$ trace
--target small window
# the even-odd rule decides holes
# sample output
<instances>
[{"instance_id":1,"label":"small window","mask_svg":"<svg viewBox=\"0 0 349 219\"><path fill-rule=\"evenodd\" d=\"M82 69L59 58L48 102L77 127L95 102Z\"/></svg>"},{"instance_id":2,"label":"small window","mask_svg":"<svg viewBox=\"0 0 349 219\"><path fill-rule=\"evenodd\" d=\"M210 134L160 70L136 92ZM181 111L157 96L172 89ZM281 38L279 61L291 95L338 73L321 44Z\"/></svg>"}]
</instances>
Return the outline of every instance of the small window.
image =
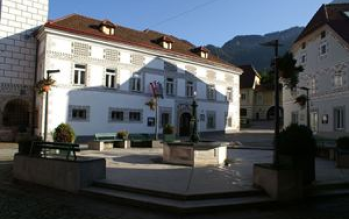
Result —
<instances>
[{"instance_id":1,"label":"small window","mask_svg":"<svg viewBox=\"0 0 349 219\"><path fill-rule=\"evenodd\" d=\"M139 112L129 112L129 121L132 122L140 122L141 120L141 113Z\"/></svg>"},{"instance_id":2,"label":"small window","mask_svg":"<svg viewBox=\"0 0 349 219\"><path fill-rule=\"evenodd\" d=\"M303 42L301 48L304 49L306 48L306 42Z\"/></svg>"},{"instance_id":3,"label":"small window","mask_svg":"<svg viewBox=\"0 0 349 219\"><path fill-rule=\"evenodd\" d=\"M294 124L298 124L299 119L298 116L298 112L292 112L291 117L291 123Z\"/></svg>"},{"instance_id":4,"label":"small window","mask_svg":"<svg viewBox=\"0 0 349 219\"><path fill-rule=\"evenodd\" d=\"M322 43L320 46L320 56L326 55L328 47L327 48L327 43L325 42L326 43Z\"/></svg>"},{"instance_id":5,"label":"small window","mask_svg":"<svg viewBox=\"0 0 349 219\"><path fill-rule=\"evenodd\" d=\"M216 122L215 113L207 113L207 122L206 126L207 124L207 129L215 129L216 125Z\"/></svg>"},{"instance_id":6,"label":"small window","mask_svg":"<svg viewBox=\"0 0 349 219\"><path fill-rule=\"evenodd\" d=\"M194 86L192 81L187 81L186 84L186 97L193 97L194 93Z\"/></svg>"},{"instance_id":7,"label":"small window","mask_svg":"<svg viewBox=\"0 0 349 219\"><path fill-rule=\"evenodd\" d=\"M72 121L87 121L89 120L90 108L89 106L69 106L69 120Z\"/></svg>"},{"instance_id":8,"label":"small window","mask_svg":"<svg viewBox=\"0 0 349 219\"><path fill-rule=\"evenodd\" d=\"M306 63L306 54L303 54L301 57L301 63L304 64Z\"/></svg>"},{"instance_id":9,"label":"small window","mask_svg":"<svg viewBox=\"0 0 349 219\"><path fill-rule=\"evenodd\" d=\"M233 100L233 88L232 87L228 87L226 93L226 97L228 102L234 101Z\"/></svg>"},{"instance_id":10,"label":"small window","mask_svg":"<svg viewBox=\"0 0 349 219\"><path fill-rule=\"evenodd\" d=\"M107 87L111 88L115 88L116 82L115 84L116 80L116 70L114 69L106 69L105 85Z\"/></svg>"},{"instance_id":11,"label":"small window","mask_svg":"<svg viewBox=\"0 0 349 219\"><path fill-rule=\"evenodd\" d=\"M215 100L215 85L207 85L207 99L210 100Z\"/></svg>"},{"instance_id":12,"label":"small window","mask_svg":"<svg viewBox=\"0 0 349 219\"><path fill-rule=\"evenodd\" d=\"M335 130L343 130L344 128L344 107L339 107L334 109L334 126Z\"/></svg>"},{"instance_id":13,"label":"small window","mask_svg":"<svg viewBox=\"0 0 349 219\"><path fill-rule=\"evenodd\" d=\"M74 69L74 79L73 83L76 85L85 85L86 81L86 66L84 65L79 64L75 64Z\"/></svg>"},{"instance_id":14,"label":"small window","mask_svg":"<svg viewBox=\"0 0 349 219\"><path fill-rule=\"evenodd\" d=\"M241 108L240 111L240 116L244 117L247 116L247 109L243 108Z\"/></svg>"},{"instance_id":15,"label":"small window","mask_svg":"<svg viewBox=\"0 0 349 219\"><path fill-rule=\"evenodd\" d=\"M166 81L166 94L170 96L173 96L174 94L174 79L172 78L167 78Z\"/></svg>"},{"instance_id":16,"label":"small window","mask_svg":"<svg viewBox=\"0 0 349 219\"><path fill-rule=\"evenodd\" d=\"M124 121L124 113L125 112L121 111L112 110L110 113L110 120L113 121Z\"/></svg>"},{"instance_id":17,"label":"small window","mask_svg":"<svg viewBox=\"0 0 349 219\"><path fill-rule=\"evenodd\" d=\"M227 127L231 128L232 126L233 128L233 121L232 117L228 117L227 120Z\"/></svg>"},{"instance_id":18,"label":"small window","mask_svg":"<svg viewBox=\"0 0 349 219\"><path fill-rule=\"evenodd\" d=\"M326 31L322 31L321 34L321 39L324 39L326 36Z\"/></svg>"},{"instance_id":19,"label":"small window","mask_svg":"<svg viewBox=\"0 0 349 219\"><path fill-rule=\"evenodd\" d=\"M130 85L131 91L136 92L141 92L141 79L140 75L134 75L131 79L130 81Z\"/></svg>"},{"instance_id":20,"label":"small window","mask_svg":"<svg viewBox=\"0 0 349 219\"><path fill-rule=\"evenodd\" d=\"M336 88L344 86L343 85L343 81L342 72L340 71L336 71L335 75L334 76L334 84Z\"/></svg>"},{"instance_id":21,"label":"small window","mask_svg":"<svg viewBox=\"0 0 349 219\"><path fill-rule=\"evenodd\" d=\"M241 99L242 101L246 100L246 94L245 93L241 93Z\"/></svg>"}]
</instances>

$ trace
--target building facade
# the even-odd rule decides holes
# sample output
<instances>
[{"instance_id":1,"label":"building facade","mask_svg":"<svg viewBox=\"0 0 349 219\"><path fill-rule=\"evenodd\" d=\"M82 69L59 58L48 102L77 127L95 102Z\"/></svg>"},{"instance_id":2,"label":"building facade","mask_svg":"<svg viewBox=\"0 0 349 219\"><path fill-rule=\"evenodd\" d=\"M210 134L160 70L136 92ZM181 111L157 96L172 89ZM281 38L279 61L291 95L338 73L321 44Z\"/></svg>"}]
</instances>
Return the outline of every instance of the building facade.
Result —
<instances>
[{"instance_id":1,"label":"building facade","mask_svg":"<svg viewBox=\"0 0 349 219\"><path fill-rule=\"evenodd\" d=\"M63 122L71 124L78 136L91 136L96 133L111 132L125 130L131 133L155 133L155 111L145 104L152 99L152 90L150 84L160 84L163 91L163 98L158 98L158 129L160 134L165 123L175 126L177 134L184 136L190 133L191 104L194 97L198 101L199 132L239 132L239 112L240 108L239 91L239 78L242 72L239 68L225 63L213 56L204 47L197 47L183 40L150 30L140 31L132 30L118 25L106 20L102 21L74 14L45 24L38 32L36 36L39 43L37 67L37 80L47 76L47 72L51 70L57 70L61 72L51 75L57 84L49 91L47 133L50 134L54 128ZM45 112L46 102L45 95L38 95L36 101L36 108L38 112L38 126L35 131L39 134L43 134L45 126Z\"/></svg>"},{"instance_id":2,"label":"building facade","mask_svg":"<svg viewBox=\"0 0 349 219\"><path fill-rule=\"evenodd\" d=\"M35 110L33 107L34 93L33 86L35 82L36 62L36 40L32 33L39 27L47 22L48 14L48 0L22 0L18 1L10 0L1 0L0 3L0 141L5 141L12 140L17 132L24 132L29 131L29 127L33 126Z\"/></svg>"},{"instance_id":3,"label":"building facade","mask_svg":"<svg viewBox=\"0 0 349 219\"><path fill-rule=\"evenodd\" d=\"M336 138L343 135L347 135L349 131L349 46L349 34L348 30L349 22L349 4L334 4L330 5L323 5L317 12L293 45L292 50L298 65L303 65L304 71L300 73L298 88L292 90L284 89L284 100L285 116L284 124L288 125L292 123L307 124L307 116L309 116L310 124L313 131L319 135L332 138ZM304 88L309 90L309 115L307 115L307 107L302 108L293 102L298 95L306 95Z\"/></svg>"},{"instance_id":4,"label":"building facade","mask_svg":"<svg viewBox=\"0 0 349 219\"><path fill-rule=\"evenodd\" d=\"M253 66L249 65L239 66L244 71L240 78L240 116L243 121L246 120L252 121L253 120L273 120L275 113L274 107L275 103L274 99L275 97L275 93L273 87L268 85L261 84L261 76ZM282 118L283 112L282 107L280 107L280 115ZM280 103L282 103L282 95L280 95Z\"/></svg>"}]
</instances>

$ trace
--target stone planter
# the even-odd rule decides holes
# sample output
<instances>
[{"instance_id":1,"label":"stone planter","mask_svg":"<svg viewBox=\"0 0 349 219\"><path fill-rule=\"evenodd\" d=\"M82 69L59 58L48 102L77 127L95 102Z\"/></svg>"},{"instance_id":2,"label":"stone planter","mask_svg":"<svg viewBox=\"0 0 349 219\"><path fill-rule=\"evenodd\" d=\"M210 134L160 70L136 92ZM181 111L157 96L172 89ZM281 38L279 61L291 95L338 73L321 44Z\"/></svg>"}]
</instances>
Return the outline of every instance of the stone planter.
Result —
<instances>
[{"instance_id":1,"label":"stone planter","mask_svg":"<svg viewBox=\"0 0 349 219\"><path fill-rule=\"evenodd\" d=\"M164 134L163 137L163 141L166 142L174 142L176 138L175 134Z\"/></svg>"},{"instance_id":2,"label":"stone planter","mask_svg":"<svg viewBox=\"0 0 349 219\"><path fill-rule=\"evenodd\" d=\"M349 168L349 150L337 149L336 158L336 167L339 168Z\"/></svg>"},{"instance_id":3,"label":"stone planter","mask_svg":"<svg viewBox=\"0 0 349 219\"><path fill-rule=\"evenodd\" d=\"M289 168L283 168L277 169L270 164L255 164L253 171L253 182L256 187L259 187L265 190L269 196L276 200L283 201L287 201L301 199L303 196L303 186L302 171Z\"/></svg>"},{"instance_id":4,"label":"stone planter","mask_svg":"<svg viewBox=\"0 0 349 219\"><path fill-rule=\"evenodd\" d=\"M77 192L82 188L91 185L95 180L105 179L106 175L106 163L105 159L97 158L81 157L76 161L40 158L36 157L31 157L17 154L14 158L13 172L14 178L20 180L45 186L71 192Z\"/></svg>"}]
</instances>

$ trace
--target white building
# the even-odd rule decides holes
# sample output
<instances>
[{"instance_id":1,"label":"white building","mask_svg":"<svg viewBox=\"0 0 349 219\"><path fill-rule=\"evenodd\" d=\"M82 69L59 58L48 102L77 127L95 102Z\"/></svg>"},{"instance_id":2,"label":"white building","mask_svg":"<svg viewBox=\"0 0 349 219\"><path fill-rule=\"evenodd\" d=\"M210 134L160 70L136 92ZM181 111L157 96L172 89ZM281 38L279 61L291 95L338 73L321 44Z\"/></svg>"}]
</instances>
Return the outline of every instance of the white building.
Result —
<instances>
[{"instance_id":1,"label":"white building","mask_svg":"<svg viewBox=\"0 0 349 219\"><path fill-rule=\"evenodd\" d=\"M78 136L91 136L96 133L115 132L125 129L131 133L154 133L154 125L155 111L150 110L149 106L145 105L152 97L150 83L156 81L163 85L164 98L159 100L158 127L161 134L163 125L168 123L174 125L179 135L189 135L192 97L197 93L199 125L199 132L239 132L239 77L243 71L233 65L225 63L212 55L204 47L196 47L190 43L175 37L149 30L138 31L123 27L106 20L102 21L74 14L46 23L36 34L39 44L37 64L37 79L45 77L48 70L60 70L60 73L52 74L52 78L56 80L56 86L49 92L48 115L48 135L58 125L63 122L71 124ZM42 134L44 129L45 103L44 96L38 95L36 101L36 107L38 111L38 122L37 133Z\"/></svg>"},{"instance_id":2,"label":"white building","mask_svg":"<svg viewBox=\"0 0 349 219\"><path fill-rule=\"evenodd\" d=\"M18 1L12 0L1 0L0 3L0 141L6 141L13 140L14 134L20 131L30 131L25 127L31 127L35 126L33 119L35 110L33 109L34 95L33 86L35 82L36 56L36 40L32 33L37 27L41 26L47 21L48 13L48 0L22 0Z\"/></svg>"},{"instance_id":3,"label":"white building","mask_svg":"<svg viewBox=\"0 0 349 219\"><path fill-rule=\"evenodd\" d=\"M292 47L292 52L297 60L297 64L304 66L304 72L300 73L299 82L298 87L305 87L309 89L310 109L310 124L313 131L321 135L335 138L344 135L348 135L349 129L349 27L349 4L334 4L332 5L323 5L314 16L300 35ZM306 94L304 90L297 89L292 91L286 89L283 93L285 116L284 124L287 126L292 123L306 124L307 118L306 107L302 110L294 101L295 97L302 94Z\"/></svg>"}]
</instances>

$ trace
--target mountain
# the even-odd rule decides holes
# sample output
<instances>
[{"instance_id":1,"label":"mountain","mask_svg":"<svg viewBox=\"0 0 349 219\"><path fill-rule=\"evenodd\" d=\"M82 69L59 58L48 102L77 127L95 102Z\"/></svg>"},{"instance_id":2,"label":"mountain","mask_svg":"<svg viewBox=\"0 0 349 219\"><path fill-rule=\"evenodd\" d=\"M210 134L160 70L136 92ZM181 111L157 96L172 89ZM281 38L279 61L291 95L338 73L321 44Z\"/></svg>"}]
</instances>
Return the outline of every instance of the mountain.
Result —
<instances>
[{"instance_id":1,"label":"mountain","mask_svg":"<svg viewBox=\"0 0 349 219\"><path fill-rule=\"evenodd\" d=\"M237 36L232 39L224 44L221 48L213 45L207 45L206 47L215 55L219 57L224 60L237 65L249 64L253 64L259 71L269 68L271 59L274 55L274 49L259 45L262 43L277 39L279 39L280 43L284 45L279 49L280 56L290 49L292 44L301 32L303 29L303 27L294 27L289 29L277 32L270 33L263 35L249 35Z\"/></svg>"},{"instance_id":2,"label":"mountain","mask_svg":"<svg viewBox=\"0 0 349 219\"><path fill-rule=\"evenodd\" d=\"M335 0L330 3L332 4L345 3L349 3L349 0Z\"/></svg>"}]
</instances>

